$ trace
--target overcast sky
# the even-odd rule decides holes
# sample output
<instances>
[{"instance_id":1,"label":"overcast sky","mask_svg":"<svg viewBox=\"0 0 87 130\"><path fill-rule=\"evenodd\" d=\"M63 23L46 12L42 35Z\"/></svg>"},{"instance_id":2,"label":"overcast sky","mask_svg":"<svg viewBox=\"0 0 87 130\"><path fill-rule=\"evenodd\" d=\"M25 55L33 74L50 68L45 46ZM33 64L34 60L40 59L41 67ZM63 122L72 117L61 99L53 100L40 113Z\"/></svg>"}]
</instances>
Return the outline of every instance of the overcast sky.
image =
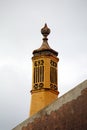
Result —
<instances>
[{"instance_id":1,"label":"overcast sky","mask_svg":"<svg viewBox=\"0 0 87 130\"><path fill-rule=\"evenodd\" d=\"M51 33L48 38L49 45L55 50L59 52L58 58L60 59L58 69L58 74L59 78L58 81L60 94L59 97L65 93L86 79L87 79L87 0L0 0L0 130L10 130L28 117L29 110L30 106L30 92L32 85L32 63L31 59L32 55L32 51L40 47L42 43L42 36L39 30L44 26L45 22L47 23L49 28L51 29Z\"/></svg>"}]
</instances>

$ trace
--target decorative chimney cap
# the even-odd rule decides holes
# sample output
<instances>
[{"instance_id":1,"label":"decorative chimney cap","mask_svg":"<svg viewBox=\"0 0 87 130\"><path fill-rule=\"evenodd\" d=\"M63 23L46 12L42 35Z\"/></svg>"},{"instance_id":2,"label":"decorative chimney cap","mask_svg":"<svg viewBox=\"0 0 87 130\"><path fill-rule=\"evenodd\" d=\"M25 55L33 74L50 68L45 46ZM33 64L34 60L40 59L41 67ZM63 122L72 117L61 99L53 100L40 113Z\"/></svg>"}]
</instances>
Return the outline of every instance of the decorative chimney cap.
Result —
<instances>
[{"instance_id":1,"label":"decorative chimney cap","mask_svg":"<svg viewBox=\"0 0 87 130\"><path fill-rule=\"evenodd\" d=\"M44 37L43 38L43 42L40 48L37 49L33 51L34 56L37 55L41 55L45 54L43 55L48 54L52 54L56 56L58 55L58 52L54 51L56 50L51 49L51 48L48 43L47 40L48 42L48 38L47 37L50 33L51 32L49 28L48 29L46 22L44 26L41 30L41 32Z\"/></svg>"},{"instance_id":2,"label":"decorative chimney cap","mask_svg":"<svg viewBox=\"0 0 87 130\"><path fill-rule=\"evenodd\" d=\"M41 30L41 32L45 39L46 37L47 39L47 37L50 33L50 29L48 27L46 23L45 24L44 26Z\"/></svg>"}]
</instances>

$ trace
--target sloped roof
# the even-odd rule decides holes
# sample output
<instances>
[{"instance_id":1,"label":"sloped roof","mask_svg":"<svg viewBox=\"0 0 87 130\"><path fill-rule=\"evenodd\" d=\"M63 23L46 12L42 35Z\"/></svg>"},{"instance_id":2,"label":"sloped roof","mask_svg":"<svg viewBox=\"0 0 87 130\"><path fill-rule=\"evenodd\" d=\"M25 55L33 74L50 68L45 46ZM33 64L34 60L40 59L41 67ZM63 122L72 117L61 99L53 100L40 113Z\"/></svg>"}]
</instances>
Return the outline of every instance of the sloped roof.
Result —
<instances>
[{"instance_id":1,"label":"sloped roof","mask_svg":"<svg viewBox=\"0 0 87 130\"><path fill-rule=\"evenodd\" d=\"M72 130L87 130L87 80L83 82L70 91L65 94L48 106L33 116L27 119L12 130Z\"/></svg>"}]
</instances>

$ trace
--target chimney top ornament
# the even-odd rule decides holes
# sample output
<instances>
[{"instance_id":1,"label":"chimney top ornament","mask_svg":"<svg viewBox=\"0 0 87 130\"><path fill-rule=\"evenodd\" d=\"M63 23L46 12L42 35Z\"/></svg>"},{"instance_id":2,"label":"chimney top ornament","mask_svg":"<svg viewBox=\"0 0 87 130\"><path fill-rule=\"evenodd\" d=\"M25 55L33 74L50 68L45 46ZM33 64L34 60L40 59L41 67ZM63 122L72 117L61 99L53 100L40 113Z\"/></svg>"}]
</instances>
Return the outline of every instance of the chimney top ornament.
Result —
<instances>
[{"instance_id":1,"label":"chimney top ornament","mask_svg":"<svg viewBox=\"0 0 87 130\"><path fill-rule=\"evenodd\" d=\"M51 32L46 23L45 23L44 27L41 29L41 33L44 37L43 40L48 40L47 37L50 33Z\"/></svg>"}]
</instances>

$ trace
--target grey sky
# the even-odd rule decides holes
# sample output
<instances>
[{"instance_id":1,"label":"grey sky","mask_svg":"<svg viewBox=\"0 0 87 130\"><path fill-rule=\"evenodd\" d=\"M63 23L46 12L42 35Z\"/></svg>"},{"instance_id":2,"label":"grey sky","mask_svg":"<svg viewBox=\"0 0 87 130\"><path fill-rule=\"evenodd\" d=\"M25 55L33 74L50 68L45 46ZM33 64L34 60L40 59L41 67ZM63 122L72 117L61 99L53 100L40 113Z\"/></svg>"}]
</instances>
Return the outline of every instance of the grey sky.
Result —
<instances>
[{"instance_id":1,"label":"grey sky","mask_svg":"<svg viewBox=\"0 0 87 130\"><path fill-rule=\"evenodd\" d=\"M60 96L74 87L81 82L87 79L87 1L85 0L43 0L45 1L39 0L36 1L32 0L0 0L0 130L10 130L22 121L28 118L29 109L30 103L30 93L32 82L32 61L31 63L32 52L34 49L39 48L42 42L42 36L40 30L44 25L45 21L47 23L49 28L51 29L51 33L48 38L49 38L49 45L54 49L59 52L59 59L60 59L58 68L59 82L59 86Z\"/></svg>"}]
</instances>

